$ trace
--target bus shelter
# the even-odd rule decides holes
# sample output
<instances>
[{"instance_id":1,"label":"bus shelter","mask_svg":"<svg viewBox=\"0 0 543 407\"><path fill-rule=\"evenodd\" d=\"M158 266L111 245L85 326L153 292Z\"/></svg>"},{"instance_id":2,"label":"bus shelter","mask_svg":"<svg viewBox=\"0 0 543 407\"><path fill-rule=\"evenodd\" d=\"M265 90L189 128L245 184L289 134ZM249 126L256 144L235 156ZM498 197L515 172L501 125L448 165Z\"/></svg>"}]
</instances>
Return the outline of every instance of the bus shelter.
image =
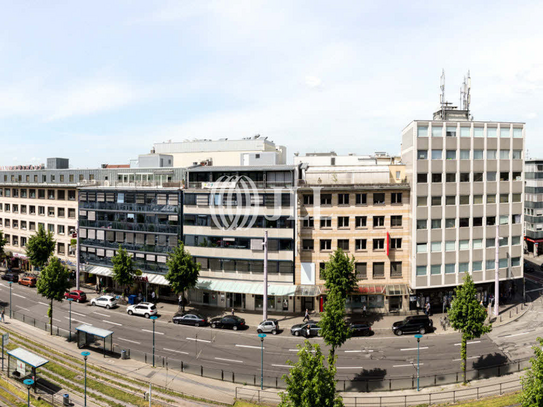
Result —
<instances>
[{"instance_id":1,"label":"bus shelter","mask_svg":"<svg viewBox=\"0 0 543 407\"><path fill-rule=\"evenodd\" d=\"M106 352L113 352L113 343L112 339L113 335L113 331L111 331L95 327L91 325L85 324L76 327L76 336L78 348L89 347L93 347L102 348L104 356L105 358Z\"/></svg>"},{"instance_id":2,"label":"bus shelter","mask_svg":"<svg viewBox=\"0 0 543 407\"><path fill-rule=\"evenodd\" d=\"M30 379L34 380L34 390L38 381L37 372L38 368L50 362L40 356L21 348L17 348L7 352L8 356L8 377L16 378L21 381L25 379Z\"/></svg>"}]
</instances>

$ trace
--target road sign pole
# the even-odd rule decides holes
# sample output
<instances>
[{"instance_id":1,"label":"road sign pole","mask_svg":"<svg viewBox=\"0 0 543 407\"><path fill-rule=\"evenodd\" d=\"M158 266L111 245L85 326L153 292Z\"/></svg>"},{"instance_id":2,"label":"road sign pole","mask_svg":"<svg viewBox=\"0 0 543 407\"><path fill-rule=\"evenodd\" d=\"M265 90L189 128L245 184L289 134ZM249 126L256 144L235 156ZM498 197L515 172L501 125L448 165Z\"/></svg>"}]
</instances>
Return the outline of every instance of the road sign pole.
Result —
<instances>
[{"instance_id":1,"label":"road sign pole","mask_svg":"<svg viewBox=\"0 0 543 407\"><path fill-rule=\"evenodd\" d=\"M10 319L12 319L12 283L10 280L9 284L10 288Z\"/></svg>"},{"instance_id":2,"label":"road sign pole","mask_svg":"<svg viewBox=\"0 0 543 407\"><path fill-rule=\"evenodd\" d=\"M261 341L261 387L260 385L262 391L263 389L263 347L264 339L266 336L266 334L262 334L262 333L258 335L260 337Z\"/></svg>"},{"instance_id":3,"label":"road sign pole","mask_svg":"<svg viewBox=\"0 0 543 407\"><path fill-rule=\"evenodd\" d=\"M264 244L263 242L264 250L264 277L263 298L263 321L267 320L268 297L268 233L269 232L265 231L264 238Z\"/></svg>"},{"instance_id":4,"label":"road sign pole","mask_svg":"<svg viewBox=\"0 0 543 407\"><path fill-rule=\"evenodd\" d=\"M416 334L415 337L417 340L417 391L420 391L419 383L420 377L420 339L424 336L421 334Z\"/></svg>"},{"instance_id":5,"label":"road sign pole","mask_svg":"<svg viewBox=\"0 0 543 407\"><path fill-rule=\"evenodd\" d=\"M155 367L155 321L157 318L156 314L155 316L150 317L153 322L153 367Z\"/></svg>"}]
</instances>

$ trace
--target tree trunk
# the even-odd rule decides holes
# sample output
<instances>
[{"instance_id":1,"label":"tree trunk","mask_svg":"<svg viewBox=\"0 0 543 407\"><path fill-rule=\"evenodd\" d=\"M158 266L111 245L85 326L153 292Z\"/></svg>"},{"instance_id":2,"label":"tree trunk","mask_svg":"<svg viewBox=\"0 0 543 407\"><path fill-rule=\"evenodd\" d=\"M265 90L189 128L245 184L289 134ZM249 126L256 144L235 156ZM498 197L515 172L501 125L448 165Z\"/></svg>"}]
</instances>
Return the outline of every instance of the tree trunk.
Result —
<instances>
[{"instance_id":1,"label":"tree trunk","mask_svg":"<svg viewBox=\"0 0 543 407\"><path fill-rule=\"evenodd\" d=\"M51 299L50 306L49 318L50 330L50 335L53 335L53 329L52 325L53 319L53 299Z\"/></svg>"},{"instance_id":2,"label":"tree trunk","mask_svg":"<svg viewBox=\"0 0 543 407\"><path fill-rule=\"evenodd\" d=\"M462 363L461 365L463 373L463 383L467 385L466 371L467 341L463 334L462 336L461 347L461 355Z\"/></svg>"}]
</instances>

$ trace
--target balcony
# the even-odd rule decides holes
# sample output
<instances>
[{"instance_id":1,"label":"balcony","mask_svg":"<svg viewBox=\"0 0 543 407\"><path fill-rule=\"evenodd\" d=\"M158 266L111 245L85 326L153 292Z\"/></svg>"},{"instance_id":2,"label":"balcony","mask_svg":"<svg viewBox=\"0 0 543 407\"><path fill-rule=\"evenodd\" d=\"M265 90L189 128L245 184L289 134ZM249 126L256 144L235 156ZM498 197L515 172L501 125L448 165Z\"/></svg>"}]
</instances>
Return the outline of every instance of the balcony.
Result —
<instances>
[{"instance_id":1,"label":"balcony","mask_svg":"<svg viewBox=\"0 0 543 407\"><path fill-rule=\"evenodd\" d=\"M144 224L124 222L106 221L92 221L80 219L79 224L80 227L85 227L101 229L142 232L165 233L178 235L180 231L180 226L178 225Z\"/></svg>"},{"instance_id":2,"label":"balcony","mask_svg":"<svg viewBox=\"0 0 543 407\"><path fill-rule=\"evenodd\" d=\"M117 249L121 246L125 249L129 251L168 254L174 251L174 247L164 246L160 246L156 245L152 246L148 245L132 244L121 242L112 242L108 241L82 238L80 240L80 245L87 246L91 246L96 248L100 248Z\"/></svg>"},{"instance_id":3,"label":"balcony","mask_svg":"<svg viewBox=\"0 0 543 407\"><path fill-rule=\"evenodd\" d=\"M167 205L149 204L151 205L138 204L103 202L93 202L81 201L79 204L80 209L101 210L123 211L130 212L162 213L173 214L179 214L180 205Z\"/></svg>"}]
</instances>

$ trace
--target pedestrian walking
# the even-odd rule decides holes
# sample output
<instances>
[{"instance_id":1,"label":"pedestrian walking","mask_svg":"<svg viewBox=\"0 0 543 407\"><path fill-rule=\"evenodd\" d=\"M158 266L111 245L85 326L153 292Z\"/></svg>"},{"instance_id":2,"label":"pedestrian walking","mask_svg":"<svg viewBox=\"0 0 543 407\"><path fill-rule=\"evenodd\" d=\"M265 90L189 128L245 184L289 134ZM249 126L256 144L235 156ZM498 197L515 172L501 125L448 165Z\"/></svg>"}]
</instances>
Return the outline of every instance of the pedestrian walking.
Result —
<instances>
[{"instance_id":1,"label":"pedestrian walking","mask_svg":"<svg viewBox=\"0 0 543 407\"><path fill-rule=\"evenodd\" d=\"M307 308L305 311L304 319L303 317L303 321L304 323L307 319L308 321L310 320L309 316L309 312Z\"/></svg>"},{"instance_id":2,"label":"pedestrian walking","mask_svg":"<svg viewBox=\"0 0 543 407\"><path fill-rule=\"evenodd\" d=\"M154 304L156 304L156 295L154 291L152 291L151 295L153 305Z\"/></svg>"},{"instance_id":3,"label":"pedestrian walking","mask_svg":"<svg viewBox=\"0 0 543 407\"><path fill-rule=\"evenodd\" d=\"M363 317L367 317L367 309L365 304L363 307L362 313L363 315Z\"/></svg>"},{"instance_id":4,"label":"pedestrian walking","mask_svg":"<svg viewBox=\"0 0 543 407\"><path fill-rule=\"evenodd\" d=\"M232 308L231 313L232 316L236 315L235 314L234 308Z\"/></svg>"},{"instance_id":5,"label":"pedestrian walking","mask_svg":"<svg viewBox=\"0 0 543 407\"><path fill-rule=\"evenodd\" d=\"M4 324L5 322L5 313L4 309L2 309L0 314L1 318L1 320Z\"/></svg>"},{"instance_id":6,"label":"pedestrian walking","mask_svg":"<svg viewBox=\"0 0 543 407\"><path fill-rule=\"evenodd\" d=\"M183 298L181 293L178 298L178 302L179 308L182 308L183 304Z\"/></svg>"},{"instance_id":7,"label":"pedestrian walking","mask_svg":"<svg viewBox=\"0 0 543 407\"><path fill-rule=\"evenodd\" d=\"M426 306L426 315L429 316L430 316L430 312L431 308L429 301Z\"/></svg>"}]
</instances>

